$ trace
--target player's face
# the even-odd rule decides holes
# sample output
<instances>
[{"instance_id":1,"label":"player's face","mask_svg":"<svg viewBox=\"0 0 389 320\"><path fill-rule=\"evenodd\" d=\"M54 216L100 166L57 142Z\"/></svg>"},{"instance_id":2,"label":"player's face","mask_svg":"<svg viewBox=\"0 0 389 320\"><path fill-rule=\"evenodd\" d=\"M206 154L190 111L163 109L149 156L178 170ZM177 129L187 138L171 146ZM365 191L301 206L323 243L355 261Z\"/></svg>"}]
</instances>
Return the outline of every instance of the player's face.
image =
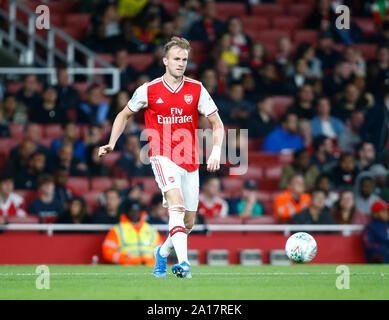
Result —
<instances>
[{"instance_id":1,"label":"player's face","mask_svg":"<svg viewBox=\"0 0 389 320\"><path fill-rule=\"evenodd\" d=\"M171 75L176 78L182 77L186 69L188 60L188 50L180 48L175 46L176 47L173 47L168 51L167 56L163 58L163 61L166 67L167 72Z\"/></svg>"}]
</instances>

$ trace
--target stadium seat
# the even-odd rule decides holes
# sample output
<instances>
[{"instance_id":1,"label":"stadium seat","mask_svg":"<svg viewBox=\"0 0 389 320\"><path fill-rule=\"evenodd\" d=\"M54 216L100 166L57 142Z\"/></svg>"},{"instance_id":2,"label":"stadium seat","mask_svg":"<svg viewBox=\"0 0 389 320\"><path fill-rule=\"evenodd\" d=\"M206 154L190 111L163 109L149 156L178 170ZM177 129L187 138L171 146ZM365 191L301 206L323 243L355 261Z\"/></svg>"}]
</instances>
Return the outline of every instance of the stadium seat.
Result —
<instances>
[{"instance_id":1,"label":"stadium seat","mask_svg":"<svg viewBox=\"0 0 389 320\"><path fill-rule=\"evenodd\" d=\"M355 47L361 51L362 57L366 60L374 58L376 56L377 46L376 44L355 44L354 47Z\"/></svg>"},{"instance_id":2,"label":"stadium seat","mask_svg":"<svg viewBox=\"0 0 389 320\"><path fill-rule=\"evenodd\" d=\"M7 84L7 92L11 94L17 94L18 91L22 88L23 84L22 82L11 82ZM42 93L43 89L43 83L39 82L37 84L37 89L38 93Z\"/></svg>"},{"instance_id":3,"label":"stadium seat","mask_svg":"<svg viewBox=\"0 0 389 320\"><path fill-rule=\"evenodd\" d=\"M21 189L18 189L14 190L14 192L22 197L23 197L26 207L30 204L29 203L37 197L37 191L31 190Z\"/></svg>"},{"instance_id":4,"label":"stadium seat","mask_svg":"<svg viewBox=\"0 0 389 320\"><path fill-rule=\"evenodd\" d=\"M275 217L269 213L266 214L261 216L255 217L249 217L245 219L245 224L275 224L277 221ZM266 208L265 209L266 211Z\"/></svg>"},{"instance_id":5,"label":"stadium seat","mask_svg":"<svg viewBox=\"0 0 389 320\"><path fill-rule=\"evenodd\" d=\"M54 26L59 28L63 27L64 23L64 16L61 14L54 14L50 15L50 23L54 25Z\"/></svg>"},{"instance_id":6,"label":"stadium seat","mask_svg":"<svg viewBox=\"0 0 389 320\"><path fill-rule=\"evenodd\" d=\"M49 7L51 15L52 14L65 14L74 11L76 11L78 3L73 1L58 1L52 2L42 1L25 1L24 4L28 6L31 10L35 12L36 7L39 5L46 5Z\"/></svg>"},{"instance_id":7,"label":"stadium seat","mask_svg":"<svg viewBox=\"0 0 389 320\"><path fill-rule=\"evenodd\" d=\"M292 96L274 96L273 99L274 103L273 110L273 115L278 122L282 117L287 109L294 101L294 97Z\"/></svg>"},{"instance_id":8,"label":"stadium seat","mask_svg":"<svg viewBox=\"0 0 389 320\"><path fill-rule=\"evenodd\" d=\"M293 159L293 154L292 152L288 152L286 153L279 153L278 156L278 163L281 164L289 164Z\"/></svg>"},{"instance_id":9,"label":"stadium seat","mask_svg":"<svg viewBox=\"0 0 389 320\"><path fill-rule=\"evenodd\" d=\"M299 30L295 30L293 37L293 39L296 45L301 44L299 43L306 42L311 43L311 44L316 46L317 44L319 39L318 38L319 31L315 30L307 30L301 29Z\"/></svg>"},{"instance_id":10,"label":"stadium seat","mask_svg":"<svg viewBox=\"0 0 389 320\"><path fill-rule=\"evenodd\" d=\"M260 150L263 143L263 138L248 138L248 150L251 151L258 151Z\"/></svg>"},{"instance_id":11,"label":"stadium seat","mask_svg":"<svg viewBox=\"0 0 389 320\"><path fill-rule=\"evenodd\" d=\"M248 166L246 174L242 177L245 179L255 179L257 180L262 178L263 176L263 172L261 167L259 166L253 166L253 164L252 164Z\"/></svg>"},{"instance_id":12,"label":"stadium seat","mask_svg":"<svg viewBox=\"0 0 389 320\"><path fill-rule=\"evenodd\" d=\"M45 138L56 139L61 137L63 133L63 132L62 128L60 124L47 124L43 126L44 130L44 136Z\"/></svg>"},{"instance_id":13,"label":"stadium seat","mask_svg":"<svg viewBox=\"0 0 389 320\"><path fill-rule=\"evenodd\" d=\"M9 130L12 138L18 139L19 140L23 138L24 132L24 125L22 124L13 124L9 125Z\"/></svg>"},{"instance_id":14,"label":"stadium seat","mask_svg":"<svg viewBox=\"0 0 389 320\"><path fill-rule=\"evenodd\" d=\"M18 145L21 141L14 138L0 138L1 153L8 155L11 150Z\"/></svg>"},{"instance_id":15,"label":"stadium seat","mask_svg":"<svg viewBox=\"0 0 389 320\"><path fill-rule=\"evenodd\" d=\"M301 19L293 17L287 16L282 16L278 17L273 18L272 28L274 29L281 30L288 30L292 31L298 28L302 27L302 23Z\"/></svg>"},{"instance_id":16,"label":"stadium seat","mask_svg":"<svg viewBox=\"0 0 389 320\"><path fill-rule=\"evenodd\" d=\"M53 140L52 138L41 138L39 142L41 144L47 148L51 149L50 148Z\"/></svg>"},{"instance_id":17,"label":"stadium seat","mask_svg":"<svg viewBox=\"0 0 389 320\"><path fill-rule=\"evenodd\" d=\"M353 18L353 22L357 23L366 37L373 37L376 32L376 25L373 18Z\"/></svg>"},{"instance_id":18,"label":"stadium seat","mask_svg":"<svg viewBox=\"0 0 389 320\"><path fill-rule=\"evenodd\" d=\"M223 192L230 195L231 196L237 196L240 192L243 186L244 181L240 179L227 177L222 177L221 180L222 184Z\"/></svg>"},{"instance_id":19,"label":"stadium seat","mask_svg":"<svg viewBox=\"0 0 389 320\"><path fill-rule=\"evenodd\" d=\"M161 192L160 191L154 177L132 177L131 180L131 186L133 186L138 183L142 183L143 184L144 192L146 193L153 194L159 192Z\"/></svg>"},{"instance_id":20,"label":"stadium seat","mask_svg":"<svg viewBox=\"0 0 389 320\"><path fill-rule=\"evenodd\" d=\"M247 32L247 30L254 31L256 31L270 28L270 22L268 18L267 17L263 17L259 18L255 16L245 16L241 18L242 23L244 32Z\"/></svg>"},{"instance_id":21,"label":"stadium seat","mask_svg":"<svg viewBox=\"0 0 389 320\"><path fill-rule=\"evenodd\" d=\"M242 224L243 220L242 219L239 215L231 215L233 216L219 217L209 217L205 218L206 224Z\"/></svg>"},{"instance_id":22,"label":"stadium seat","mask_svg":"<svg viewBox=\"0 0 389 320\"><path fill-rule=\"evenodd\" d=\"M266 56L266 60L269 61L273 61L278 51L278 44L274 43L267 43L265 44Z\"/></svg>"},{"instance_id":23,"label":"stadium seat","mask_svg":"<svg viewBox=\"0 0 389 320\"><path fill-rule=\"evenodd\" d=\"M37 224L39 223L39 219L37 215L31 215L33 214L22 217L9 217L7 218L7 222L11 224Z\"/></svg>"},{"instance_id":24,"label":"stadium seat","mask_svg":"<svg viewBox=\"0 0 389 320\"><path fill-rule=\"evenodd\" d=\"M309 5L311 4L301 3L296 3L298 4L292 3L294 4L289 4L287 7L287 14L290 16L297 17L301 19L305 19L313 10L313 6Z\"/></svg>"},{"instance_id":25,"label":"stadium seat","mask_svg":"<svg viewBox=\"0 0 389 320\"><path fill-rule=\"evenodd\" d=\"M241 17L245 15L246 15L246 8L244 3L223 2L216 2L216 9L218 18L222 20L226 20L227 19L231 16L237 16Z\"/></svg>"},{"instance_id":26,"label":"stadium seat","mask_svg":"<svg viewBox=\"0 0 389 320\"><path fill-rule=\"evenodd\" d=\"M86 177L69 177L67 184L77 189L77 191L81 194L88 192L90 190L89 185L89 179Z\"/></svg>"},{"instance_id":27,"label":"stadium seat","mask_svg":"<svg viewBox=\"0 0 389 320\"><path fill-rule=\"evenodd\" d=\"M180 5L180 3L175 1L168 1L164 0L162 3L163 7L170 13L173 14L179 9Z\"/></svg>"},{"instance_id":28,"label":"stadium seat","mask_svg":"<svg viewBox=\"0 0 389 320\"><path fill-rule=\"evenodd\" d=\"M98 56L98 57L109 63L113 63L114 59L114 56L112 54L108 53L100 53L96 55ZM96 67L101 67L101 66L97 61L95 64Z\"/></svg>"},{"instance_id":29,"label":"stadium seat","mask_svg":"<svg viewBox=\"0 0 389 320\"><path fill-rule=\"evenodd\" d=\"M248 159L249 157L249 165L252 165L263 166L263 167L268 165L277 163L278 159L278 155L276 154L266 152L262 152L256 151L258 152L249 152Z\"/></svg>"},{"instance_id":30,"label":"stadium seat","mask_svg":"<svg viewBox=\"0 0 389 320\"><path fill-rule=\"evenodd\" d=\"M92 177L90 181L91 189L91 191L100 191L100 192L104 191L112 186L112 182L110 178L108 177Z\"/></svg>"},{"instance_id":31,"label":"stadium seat","mask_svg":"<svg viewBox=\"0 0 389 320\"><path fill-rule=\"evenodd\" d=\"M265 179L260 179L262 180L258 180L259 189L263 191L275 191L279 190L278 180L271 179L273 180Z\"/></svg>"},{"instance_id":32,"label":"stadium seat","mask_svg":"<svg viewBox=\"0 0 389 320\"><path fill-rule=\"evenodd\" d=\"M91 15L90 14L80 13L71 13L73 14L68 14L65 16L64 23L66 27L73 28L78 28L85 29L89 28Z\"/></svg>"},{"instance_id":33,"label":"stadium seat","mask_svg":"<svg viewBox=\"0 0 389 320\"><path fill-rule=\"evenodd\" d=\"M283 166L281 165L273 165L275 166L267 167L265 171L265 175L266 179L272 179L279 180L279 179L281 175Z\"/></svg>"},{"instance_id":34,"label":"stadium seat","mask_svg":"<svg viewBox=\"0 0 389 320\"><path fill-rule=\"evenodd\" d=\"M129 54L128 59L129 64L134 67L137 71L142 72L147 66L151 64L154 58L153 54Z\"/></svg>"},{"instance_id":35,"label":"stadium seat","mask_svg":"<svg viewBox=\"0 0 389 320\"><path fill-rule=\"evenodd\" d=\"M258 32L255 38L255 40L257 40L261 41L265 43L265 45L270 44L277 45L278 43L279 38L284 37L282 36L290 37L292 33L288 30L282 30L268 29L266 30L262 30Z\"/></svg>"},{"instance_id":36,"label":"stadium seat","mask_svg":"<svg viewBox=\"0 0 389 320\"><path fill-rule=\"evenodd\" d=\"M3 168L5 165L8 159L8 156L4 153L0 153L0 173L3 169Z\"/></svg>"},{"instance_id":37,"label":"stadium seat","mask_svg":"<svg viewBox=\"0 0 389 320\"><path fill-rule=\"evenodd\" d=\"M84 199L87 205L87 208L88 212L92 213L93 211L97 209L100 203L100 200L99 200L101 193L100 191L91 191L84 193L82 196Z\"/></svg>"},{"instance_id":38,"label":"stadium seat","mask_svg":"<svg viewBox=\"0 0 389 320\"><path fill-rule=\"evenodd\" d=\"M285 12L284 7L282 4L276 3L265 3L263 4L256 4L251 6L251 9L252 15L258 16L273 17L280 16L284 14Z\"/></svg>"},{"instance_id":39,"label":"stadium seat","mask_svg":"<svg viewBox=\"0 0 389 320\"><path fill-rule=\"evenodd\" d=\"M259 191L255 194L257 195L257 200L261 202L268 201L270 200L270 193L265 191Z\"/></svg>"},{"instance_id":40,"label":"stadium seat","mask_svg":"<svg viewBox=\"0 0 389 320\"><path fill-rule=\"evenodd\" d=\"M107 167L112 168L116 161L122 154L122 153L118 151L114 151L104 156L102 161Z\"/></svg>"},{"instance_id":41,"label":"stadium seat","mask_svg":"<svg viewBox=\"0 0 389 320\"><path fill-rule=\"evenodd\" d=\"M191 61L198 65L199 64L203 62L207 57L208 44L204 42L200 41L191 41L191 48L192 48L190 53L191 57Z\"/></svg>"}]
</instances>

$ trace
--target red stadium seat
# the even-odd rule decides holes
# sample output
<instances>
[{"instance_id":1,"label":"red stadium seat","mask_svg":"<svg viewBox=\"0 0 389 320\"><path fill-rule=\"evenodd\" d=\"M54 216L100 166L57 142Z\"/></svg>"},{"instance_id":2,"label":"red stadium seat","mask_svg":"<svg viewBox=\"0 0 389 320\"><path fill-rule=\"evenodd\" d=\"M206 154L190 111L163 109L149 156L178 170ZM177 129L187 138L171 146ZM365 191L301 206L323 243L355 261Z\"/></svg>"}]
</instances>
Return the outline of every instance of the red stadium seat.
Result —
<instances>
[{"instance_id":1,"label":"red stadium seat","mask_svg":"<svg viewBox=\"0 0 389 320\"><path fill-rule=\"evenodd\" d=\"M266 53L266 57L267 61L273 61L278 51L278 45L274 43L266 43L265 45Z\"/></svg>"},{"instance_id":2,"label":"red stadium seat","mask_svg":"<svg viewBox=\"0 0 389 320\"><path fill-rule=\"evenodd\" d=\"M87 205L87 209L90 213L97 209L100 203L99 199L101 194L101 192L99 191L90 191L82 195Z\"/></svg>"},{"instance_id":3,"label":"red stadium seat","mask_svg":"<svg viewBox=\"0 0 389 320\"><path fill-rule=\"evenodd\" d=\"M256 15L269 17L272 16L272 17L279 16L283 15L285 12L284 6L280 4L276 3L272 4L273 3L266 3L264 4L256 4L251 6L252 14L252 15Z\"/></svg>"},{"instance_id":4,"label":"red stadium seat","mask_svg":"<svg viewBox=\"0 0 389 320\"><path fill-rule=\"evenodd\" d=\"M246 8L244 3L226 2L218 2L214 3L216 4L217 15L219 19L224 20L228 19L231 16L237 16L241 17L245 15L246 15Z\"/></svg>"},{"instance_id":5,"label":"red stadium seat","mask_svg":"<svg viewBox=\"0 0 389 320\"><path fill-rule=\"evenodd\" d=\"M153 194L159 192L161 192L160 191L154 177L132 177L131 180L131 186L133 186L138 183L142 183L143 184L144 192L146 193Z\"/></svg>"},{"instance_id":6,"label":"red stadium seat","mask_svg":"<svg viewBox=\"0 0 389 320\"><path fill-rule=\"evenodd\" d=\"M50 16L50 23L54 25L55 27L59 27L59 28L63 27L64 23L64 16L61 14L53 14L51 15Z\"/></svg>"},{"instance_id":7,"label":"red stadium seat","mask_svg":"<svg viewBox=\"0 0 389 320\"><path fill-rule=\"evenodd\" d=\"M269 213L266 214L261 216L255 217L249 217L245 219L245 224L261 224L259 225L266 224L275 224L277 221L275 217ZM266 207L265 210L266 212Z\"/></svg>"},{"instance_id":8,"label":"red stadium seat","mask_svg":"<svg viewBox=\"0 0 389 320\"><path fill-rule=\"evenodd\" d=\"M265 191L274 191L279 190L278 180L274 180L262 179L258 181L259 189Z\"/></svg>"},{"instance_id":9,"label":"red stadium seat","mask_svg":"<svg viewBox=\"0 0 389 320\"><path fill-rule=\"evenodd\" d=\"M253 166L253 164L252 164L248 166L246 174L241 178L248 179L255 179L257 180L262 178L263 176L263 172L261 167L259 166Z\"/></svg>"},{"instance_id":10,"label":"red stadium seat","mask_svg":"<svg viewBox=\"0 0 389 320\"><path fill-rule=\"evenodd\" d=\"M230 196L238 196L243 185L244 181L240 179L227 177L225 177L221 179L223 190L223 192L229 195Z\"/></svg>"},{"instance_id":11,"label":"red stadium seat","mask_svg":"<svg viewBox=\"0 0 389 320\"><path fill-rule=\"evenodd\" d=\"M279 17L275 17L273 20L272 27L273 29L282 30L288 30L292 31L298 28L302 27L302 23L301 19L295 17L285 16L281 16Z\"/></svg>"},{"instance_id":12,"label":"red stadium seat","mask_svg":"<svg viewBox=\"0 0 389 320\"><path fill-rule=\"evenodd\" d=\"M33 214L22 217L9 217L7 218L7 222L11 224L37 224L39 223L39 219L37 215L31 215Z\"/></svg>"},{"instance_id":13,"label":"red stadium seat","mask_svg":"<svg viewBox=\"0 0 389 320\"><path fill-rule=\"evenodd\" d=\"M200 41L191 41L191 45L190 60L197 64L199 64L204 61L207 57L208 48L208 44L204 42Z\"/></svg>"},{"instance_id":14,"label":"red stadium seat","mask_svg":"<svg viewBox=\"0 0 389 320\"><path fill-rule=\"evenodd\" d=\"M261 41L265 43L265 45L270 44L277 45L278 43L279 38L284 37L284 36L289 37L291 36L291 32L288 30L280 30L269 29L265 30L262 30L258 32L256 37L255 40L257 40Z\"/></svg>"},{"instance_id":15,"label":"red stadium seat","mask_svg":"<svg viewBox=\"0 0 389 320\"><path fill-rule=\"evenodd\" d=\"M9 127L9 132L10 130L11 137L19 140L23 138L24 132L24 125L22 124L11 124Z\"/></svg>"},{"instance_id":16,"label":"red stadium seat","mask_svg":"<svg viewBox=\"0 0 389 320\"><path fill-rule=\"evenodd\" d=\"M268 18L266 17L261 17L261 18L254 16L245 16L241 18L241 19L244 31L247 32L247 30L254 31L256 31L270 28L270 22Z\"/></svg>"},{"instance_id":17,"label":"red stadium seat","mask_svg":"<svg viewBox=\"0 0 389 320\"><path fill-rule=\"evenodd\" d=\"M0 147L1 153L8 155L11 150L12 149L18 145L21 141L14 138L0 138Z\"/></svg>"},{"instance_id":18,"label":"red stadium seat","mask_svg":"<svg viewBox=\"0 0 389 320\"><path fill-rule=\"evenodd\" d=\"M104 191L112 186L112 182L110 178L106 177L92 177L90 183L91 187L91 191L100 191L100 192Z\"/></svg>"},{"instance_id":19,"label":"red stadium seat","mask_svg":"<svg viewBox=\"0 0 389 320\"><path fill-rule=\"evenodd\" d=\"M258 151L260 150L263 143L263 138L248 138L248 150L251 151Z\"/></svg>"},{"instance_id":20,"label":"red stadium seat","mask_svg":"<svg viewBox=\"0 0 389 320\"><path fill-rule=\"evenodd\" d=\"M299 3L297 4L292 4L288 5L287 10L288 15L302 19L304 19L313 11L313 7L309 4L303 3Z\"/></svg>"},{"instance_id":21,"label":"red stadium seat","mask_svg":"<svg viewBox=\"0 0 389 320\"><path fill-rule=\"evenodd\" d=\"M257 195L257 200L261 202L269 201L270 199L270 193L268 192L259 191L255 194Z\"/></svg>"},{"instance_id":22,"label":"red stadium seat","mask_svg":"<svg viewBox=\"0 0 389 320\"><path fill-rule=\"evenodd\" d=\"M236 215L232 216L220 217L211 217L205 218L206 223L209 224L242 224L243 220L240 216Z\"/></svg>"},{"instance_id":23,"label":"red stadium seat","mask_svg":"<svg viewBox=\"0 0 389 320\"><path fill-rule=\"evenodd\" d=\"M12 82L7 84L7 89L8 93L13 94L15 94L22 88L23 84L22 82ZM43 83L39 82L38 81L37 88L38 93L42 93L43 89Z\"/></svg>"},{"instance_id":24,"label":"red stadium seat","mask_svg":"<svg viewBox=\"0 0 389 320\"><path fill-rule=\"evenodd\" d=\"M376 44L355 44L354 47L355 47L361 51L362 56L365 60L373 58L376 56L377 46Z\"/></svg>"},{"instance_id":25,"label":"red stadium seat","mask_svg":"<svg viewBox=\"0 0 389 320\"><path fill-rule=\"evenodd\" d=\"M101 54L97 54L97 56L109 63L113 63L114 59L114 56L112 54L108 53L99 53ZM102 66L98 63L95 63L96 67L100 67Z\"/></svg>"},{"instance_id":26,"label":"red stadium seat","mask_svg":"<svg viewBox=\"0 0 389 320\"><path fill-rule=\"evenodd\" d=\"M292 96L274 96L273 98L274 104L273 111L273 115L276 119L278 122L284 114L287 109L294 101L294 97Z\"/></svg>"},{"instance_id":27,"label":"red stadium seat","mask_svg":"<svg viewBox=\"0 0 389 320\"><path fill-rule=\"evenodd\" d=\"M180 7L180 3L175 1L168 1L164 0L162 4L165 9L170 13L174 14L179 8Z\"/></svg>"},{"instance_id":28,"label":"red stadium seat","mask_svg":"<svg viewBox=\"0 0 389 320\"><path fill-rule=\"evenodd\" d=\"M8 156L4 153L0 153L0 172L2 171L4 166L6 163L8 159Z\"/></svg>"},{"instance_id":29,"label":"red stadium seat","mask_svg":"<svg viewBox=\"0 0 389 320\"><path fill-rule=\"evenodd\" d=\"M53 140L52 138L41 138L39 142L41 143L39 144L41 144L47 148L50 148Z\"/></svg>"},{"instance_id":30,"label":"red stadium seat","mask_svg":"<svg viewBox=\"0 0 389 320\"><path fill-rule=\"evenodd\" d=\"M293 153L291 152L287 152L289 153L279 153L278 156L278 163L281 164L289 164L293 159Z\"/></svg>"},{"instance_id":31,"label":"red stadium seat","mask_svg":"<svg viewBox=\"0 0 389 320\"><path fill-rule=\"evenodd\" d=\"M370 37L374 35L376 33L377 29L376 25L373 18L353 18L353 22L357 23L363 32L365 36Z\"/></svg>"},{"instance_id":32,"label":"red stadium seat","mask_svg":"<svg viewBox=\"0 0 389 320\"><path fill-rule=\"evenodd\" d=\"M248 159L249 157L249 165L253 165L254 164L260 166L265 166L271 164L277 163L278 159L278 155L276 154L264 152L249 152Z\"/></svg>"},{"instance_id":33,"label":"red stadium seat","mask_svg":"<svg viewBox=\"0 0 389 320\"><path fill-rule=\"evenodd\" d=\"M268 167L266 168L265 173L266 178L270 180L271 179L279 180L279 179L281 175L283 166L281 165L275 165L277 166Z\"/></svg>"},{"instance_id":34,"label":"red stadium seat","mask_svg":"<svg viewBox=\"0 0 389 320\"><path fill-rule=\"evenodd\" d=\"M77 189L77 191L81 194L88 192L90 188L89 187L89 179L86 177L69 177L67 184Z\"/></svg>"},{"instance_id":35,"label":"red stadium seat","mask_svg":"<svg viewBox=\"0 0 389 320\"><path fill-rule=\"evenodd\" d=\"M67 14L65 17L64 21L66 26L70 28L76 28L87 29L90 25L90 20L91 16L90 14L80 13L73 13L71 14Z\"/></svg>"},{"instance_id":36,"label":"red stadium seat","mask_svg":"<svg viewBox=\"0 0 389 320\"><path fill-rule=\"evenodd\" d=\"M43 127L44 129L44 134L45 138L56 139L61 137L63 133L63 132L62 128L60 124L48 124Z\"/></svg>"},{"instance_id":37,"label":"red stadium seat","mask_svg":"<svg viewBox=\"0 0 389 320\"><path fill-rule=\"evenodd\" d=\"M111 169L117 160L122 154L122 153L118 151L114 151L104 156L102 162L107 166Z\"/></svg>"},{"instance_id":38,"label":"red stadium seat","mask_svg":"<svg viewBox=\"0 0 389 320\"><path fill-rule=\"evenodd\" d=\"M147 66L151 64L154 58L153 54L129 54L128 59L129 64L134 67L137 71L142 72Z\"/></svg>"},{"instance_id":39,"label":"red stadium seat","mask_svg":"<svg viewBox=\"0 0 389 320\"><path fill-rule=\"evenodd\" d=\"M296 45L297 45L302 42L306 42L310 43L314 45L317 45L319 39L318 38L319 31L315 30L296 30L294 33L293 38Z\"/></svg>"},{"instance_id":40,"label":"red stadium seat","mask_svg":"<svg viewBox=\"0 0 389 320\"><path fill-rule=\"evenodd\" d=\"M50 14L65 14L74 11L76 11L77 7L77 3L73 1L61 1L49 2L29 1L25 1L23 4L27 5L32 10L35 12L35 8L39 5L43 4L48 6L50 10Z\"/></svg>"}]
</instances>

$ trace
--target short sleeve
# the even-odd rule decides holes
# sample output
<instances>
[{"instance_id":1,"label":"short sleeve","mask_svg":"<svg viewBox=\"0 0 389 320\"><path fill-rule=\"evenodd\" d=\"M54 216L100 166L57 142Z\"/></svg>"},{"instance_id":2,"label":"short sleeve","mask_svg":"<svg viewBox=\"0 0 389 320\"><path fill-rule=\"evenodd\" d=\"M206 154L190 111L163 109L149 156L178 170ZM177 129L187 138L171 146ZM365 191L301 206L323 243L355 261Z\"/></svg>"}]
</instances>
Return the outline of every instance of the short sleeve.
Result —
<instances>
[{"instance_id":1,"label":"short sleeve","mask_svg":"<svg viewBox=\"0 0 389 320\"><path fill-rule=\"evenodd\" d=\"M144 108L146 108L148 104L147 99L147 83L146 83L136 89L132 97L129 101L126 106L129 110L133 112L137 112Z\"/></svg>"},{"instance_id":2,"label":"short sleeve","mask_svg":"<svg viewBox=\"0 0 389 320\"><path fill-rule=\"evenodd\" d=\"M201 91L198 105L198 109L200 113L207 117L217 112L219 110L208 92L202 84L201 85Z\"/></svg>"}]
</instances>

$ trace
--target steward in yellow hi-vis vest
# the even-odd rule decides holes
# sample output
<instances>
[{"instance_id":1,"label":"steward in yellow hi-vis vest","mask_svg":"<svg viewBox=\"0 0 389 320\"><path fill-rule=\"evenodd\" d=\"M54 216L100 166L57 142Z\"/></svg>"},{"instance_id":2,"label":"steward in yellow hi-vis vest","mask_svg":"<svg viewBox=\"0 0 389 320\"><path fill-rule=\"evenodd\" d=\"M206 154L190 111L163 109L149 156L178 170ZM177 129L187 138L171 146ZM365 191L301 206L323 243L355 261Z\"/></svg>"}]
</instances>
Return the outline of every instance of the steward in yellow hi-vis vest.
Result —
<instances>
[{"instance_id":1,"label":"steward in yellow hi-vis vest","mask_svg":"<svg viewBox=\"0 0 389 320\"><path fill-rule=\"evenodd\" d=\"M145 211L141 211L140 206L137 202L129 201L125 206L125 212L127 213L120 216L120 223L116 225L110 230L106 236L102 246L103 258L108 262L116 264L132 265L139 264L145 264L151 266L155 265L155 259L153 254L153 250L161 241L159 233L151 227L151 225L144 221L147 214Z\"/></svg>"}]
</instances>

